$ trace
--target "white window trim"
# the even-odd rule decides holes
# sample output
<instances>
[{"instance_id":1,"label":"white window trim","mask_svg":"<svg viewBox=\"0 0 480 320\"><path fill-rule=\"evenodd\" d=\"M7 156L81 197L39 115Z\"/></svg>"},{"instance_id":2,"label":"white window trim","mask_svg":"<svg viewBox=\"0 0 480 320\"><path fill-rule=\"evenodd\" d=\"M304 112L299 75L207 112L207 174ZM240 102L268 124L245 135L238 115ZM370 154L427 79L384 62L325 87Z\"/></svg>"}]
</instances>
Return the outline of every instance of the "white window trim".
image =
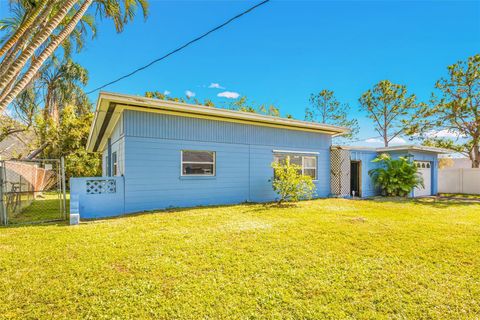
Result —
<instances>
[{"instance_id":1,"label":"white window trim","mask_svg":"<svg viewBox=\"0 0 480 320\"><path fill-rule=\"evenodd\" d=\"M112 172L112 176L117 176L119 172L118 167L118 155L117 151L113 151L115 152L112 152L112 162L111 166ZM115 153L115 157L113 156Z\"/></svg>"},{"instance_id":2,"label":"white window trim","mask_svg":"<svg viewBox=\"0 0 480 320\"><path fill-rule=\"evenodd\" d=\"M183 177L212 177L216 176L216 153L215 151L207 150L181 150L180 159L180 175ZM212 164L213 166L213 173L211 174L183 174L183 164ZM206 152L213 153L213 162L208 162L188 161L183 161L183 153L185 152Z\"/></svg>"},{"instance_id":3,"label":"white window trim","mask_svg":"<svg viewBox=\"0 0 480 320\"><path fill-rule=\"evenodd\" d=\"M319 155L319 152L300 151L284 150L272 150L273 153L293 154L310 155Z\"/></svg>"},{"instance_id":4,"label":"white window trim","mask_svg":"<svg viewBox=\"0 0 480 320\"><path fill-rule=\"evenodd\" d=\"M294 151L290 151L286 152L286 151L273 150L273 154L274 156L283 154L288 156L292 155L296 155L301 156L302 160L302 175L304 175L305 169L314 169L315 171L315 178L312 178L312 181L317 182L318 180L318 159L317 154L319 153L310 152ZM305 167L305 158L315 158L315 167Z\"/></svg>"},{"instance_id":5,"label":"white window trim","mask_svg":"<svg viewBox=\"0 0 480 320\"><path fill-rule=\"evenodd\" d=\"M311 180L315 181L318 181L318 158L319 157L315 156L302 155L302 175L306 175L304 173L305 171L303 170L310 170L314 169L315 171L315 177ZM305 158L314 158L315 160L315 167L306 167L305 162Z\"/></svg>"}]
</instances>

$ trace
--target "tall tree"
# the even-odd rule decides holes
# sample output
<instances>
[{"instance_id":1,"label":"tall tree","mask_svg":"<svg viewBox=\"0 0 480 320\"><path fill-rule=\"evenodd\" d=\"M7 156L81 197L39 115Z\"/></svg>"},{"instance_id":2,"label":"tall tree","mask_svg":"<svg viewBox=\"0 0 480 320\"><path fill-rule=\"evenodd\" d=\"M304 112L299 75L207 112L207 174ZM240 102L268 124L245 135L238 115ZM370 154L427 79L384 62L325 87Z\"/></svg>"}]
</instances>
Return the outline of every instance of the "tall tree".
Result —
<instances>
[{"instance_id":1,"label":"tall tree","mask_svg":"<svg viewBox=\"0 0 480 320\"><path fill-rule=\"evenodd\" d=\"M148 98L153 98L163 100L178 102L186 103L186 100L183 98L172 97L158 91L148 91L143 95ZM215 107L215 105L213 101L209 99L205 99L203 103L197 99L195 97L193 100L195 104L200 105L202 105L210 107Z\"/></svg>"},{"instance_id":2,"label":"tall tree","mask_svg":"<svg viewBox=\"0 0 480 320\"><path fill-rule=\"evenodd\" d=\"M358 134L359 130L358 119L349 118L350 108L349 104L342 104L337 100L333 91L325 89L316 94L311 94L309 101L310 101L310 106L305 109L305 120L346 127L350 129L350 133L342 137L350 140Z\"/></svg>"},{"instance_id":3,"label":"tall tree","mask_svg":"<svg viewBox=\"0 0 480 320\"><path fill-rule=\"evenodd\" d=\"M63 61L58 61L55 57L44 69L35 84L43 91L44 105L44 113L51 116L57 124L59 120L59 115L62 108L69 104L82 105L88 99L83 90L88 81L88 71L80 65L69 58Z\"/></svg>"},{"instance_id":4,"label":"tall tree","mask_svg":"<svg viewBox=\"0 0 480 320\"><path fill-rule=\"evenodd\" d=\"M122 31L125 24L132 20L135 15L136 7L140 5L145 17L147 13L148 4L147 0L36 0L32 0L30 8L26 13L18 28L0 49L4 56L0 64L0 113L4 110L8 104L14 100L16 96L28 86L39 71L42 66L57 49L74 31L92 4L96 7L94 11L97 17L105 17L112 18L118 32ZM11 40L13 37L17 41Z\"/></svg>"},{"instance_id":5,"label":"tall tree","mask_svg":"<svg viewBox=\"0 0 480 320\"><path fill-rule=\"evenodd\" d=\"M437 137L431 137L422 140L422 145L434 147L441 148L448 150L454 151L467 157L471 156L470 155L471 143L469 142L460 143L451 138Z\"/></svg>"},{"instance_id":6,"label":"tall tree","mask_svg":"<svg viewBox=\"0 0 480 320\"><path fill-rule=\"evenodd\" d=\"M359 99L360 106L360 110L366 112L368 117L374 122L374 129L384 141L384 146L388 147L389 143L395 138L405 133L409 125L409 118L413 116L418 107L415 95L408 95L406 86L392 83L387 80L382 80L371 89L365 92Z\"/></svg>"},{"instance_id":7,"label":"tall tree","mask_svg":"<svg viewBox=\"0 0 480 320\"><path fill-rule=\"evenodd\" d=\"M465 61L460 61L448 67L448 74L446 78L442 78L437 82L435 86L437 94L433 93L430 105L423 106L418 114L413 118L413 122L409 134L422 137L425 132L431 130L446 130L457 133L459 137L464 137L464 142L456 143L451 140L452 147L468 155L472 161L472 165L475 169L480 167L480 53L469 58Z\"/></svg>"},{"instance_id":8,"label":"tall tree","mask_svg":"<svg viewBox=\"0 0 480 320\"><path fill-rule=\"evenodd\" d=\"M30 153L41 155L42 158L50 158L57 159L61 157L65 157L65 168L67 180L73 176L96 176L101 172L100 167L100 153L88 153L85 148L93 116L93 112L85 112L85 105L79 105L69 104L60 110L60 120L57 124L51 117L44 118L41 114L36 119L35 127L38 132L38 136L43 137L37 142L44 148L40 148ZM86 110L91 110L89 103Z\"/></svg>"},{"instance_id":9,"label":"tall tree","mask_svg":"<svg viewBox=\"0 0 480 320\"><path fill-rule=\"evenodd\" d=\"M242 96L230 103L230 109L245 112L256 113L279 117L280 115L280 109L272 104L268 105L264 104L257 106L252 102L245 96Z\"/></svg>"},{"instance_id":10,"label":"tall tree","mask_svg":"<svg viewBox=\"0 0 480 320\"><path fill-rule=\"evenodd\" d=\"M31 87L24 91L15 99L11 105L10 114L6 115L0 115L0 142L2 141L10 135L26 131L30 129L33 123L35 116L40 109L40 104L38 103L37 94L34 88Z\"/></svg>"},{"instance_id":11,"label":"tall tree","mask_svg":"<svg viewBox=\"0 0 480 320\"><path fill-rule=\"evenodd\" d=\"M248 99L246 96L242 96L230 103L230 109L238 111L254 113L256 113L256 109Z\"/></svg>"}]
</instances>

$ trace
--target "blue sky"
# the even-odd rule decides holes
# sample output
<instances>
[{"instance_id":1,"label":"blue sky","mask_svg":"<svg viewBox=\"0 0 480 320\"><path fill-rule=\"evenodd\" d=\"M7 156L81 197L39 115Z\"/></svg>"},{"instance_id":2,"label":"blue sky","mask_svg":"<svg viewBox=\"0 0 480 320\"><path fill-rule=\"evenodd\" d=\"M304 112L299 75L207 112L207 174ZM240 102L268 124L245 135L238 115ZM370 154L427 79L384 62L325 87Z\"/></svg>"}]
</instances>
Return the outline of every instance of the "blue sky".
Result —
<instances>
[{"instance_id":1,"label":"blue sky","mask_svg":"<svg viewBox=\"0 0 480 320\"><path fill-rule=\"evenodd\" d=\"M282 114L288 113L299 119L303 119L310 94L326 88L335 91L338 99L351 105L353 115L360 120L361 128L359 138L365 139L378 135L373 131L371 121L358 111L358 97L380 80L386 79L405 85L421 99L428 99L436 80L446 74L446 66L480 51L480 2L444 1L331 1L273 1L181 52L128 79L103 90L141 95L150 90L168 91L174 96L184 96L187 90L194 92L199 99L208 99L227 104L230 99L216 97L223 91L235 92L245 96L257 103L272 103L280 107ZM145 22L140 16L120 34L115 33L111 21L103 20L99 25L98 36L75 58L90 71L90 82L86 90L92 89L158 57L252 5L251 1L152 1L149 18ZM212 83L219 83L224 89L207 88ZM96 93L91 95L92 102L98 97Z\"/></svg>"}]
</instances>

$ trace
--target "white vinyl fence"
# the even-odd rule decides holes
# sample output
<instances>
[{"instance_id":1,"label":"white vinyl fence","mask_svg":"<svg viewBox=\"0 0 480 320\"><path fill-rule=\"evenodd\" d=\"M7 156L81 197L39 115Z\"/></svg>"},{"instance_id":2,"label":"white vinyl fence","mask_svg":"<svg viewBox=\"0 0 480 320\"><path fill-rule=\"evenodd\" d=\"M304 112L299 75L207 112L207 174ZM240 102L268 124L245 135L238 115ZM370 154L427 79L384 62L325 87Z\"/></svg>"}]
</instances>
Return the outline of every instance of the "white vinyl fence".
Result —
<instances>
[{"instance_id":1,"label":"white vinyl fence","mask_svg":"<svg viewBox=\"0 0 480 320\"><path fill-rule=\"evenodd\" d=\"M453 169L440 169L438 172L438 193L453 193L476 194L480 194L480 168L470 168L466 169L458 168Z\"/></svg>"}]
</instances>

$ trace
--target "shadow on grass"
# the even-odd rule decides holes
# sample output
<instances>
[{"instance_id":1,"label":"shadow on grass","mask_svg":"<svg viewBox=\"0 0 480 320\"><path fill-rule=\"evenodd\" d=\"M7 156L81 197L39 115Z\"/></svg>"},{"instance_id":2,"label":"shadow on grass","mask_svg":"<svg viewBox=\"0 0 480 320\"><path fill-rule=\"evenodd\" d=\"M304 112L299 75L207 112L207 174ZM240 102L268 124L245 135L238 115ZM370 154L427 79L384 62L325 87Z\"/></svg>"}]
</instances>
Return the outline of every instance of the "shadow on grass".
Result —
<instances>
[{"instance_id":1,"label":"shadow on grass","mask_svg":"<svg viewBox=\"0 0 480 320\"><path fill-rule=\"evenodd\" d=\"M262 212L270 210L287 210L299 207L299 203L291 202L286 202L279 204L275 202L260 203L256 202L245 202L237 204L212 205L189 207L172 207L164 209L158 209L133 213L123 214L118 216L95 218L86 219L82 217L82 222L87 223L99 223L108 221L114 219L120 219L153 214L159 214L180 213L195 210L202 211L218 209L225 209L231 207L245 206L245 212ZM27 226L32 227L42 225L68 226L67 221L63 220L59 212L59 199L45 199L43 200L36 200L29 206L22 210L22 212L10 218L8 227L22 227ZM365 199L355 199L352 201L370 201L376 203L410 203L414 205L427 206L434 208L443 208L465 206L480 205L478 200L439 197L409 198L374 197ZM354 222L365 222L360 220Z\"/></svg>"},{"instance_id":2,"label":"shadow on grass","mask_svg":"<svg viewBox=\"0 0 480 320\"><path fill-rule=\"evenodd\" d=\"M250 212L258 212L267 211L272 209L279 210L297 208L298 206L298 202L285 202L281 203L273 202L269 202L267 203L256 203L257 207L254 208L250 210L247 211Z\"/></svg>"},{"instance_id":3,"label":"shadow on grass","mask_svg":"<svg viewBox=\"0 0 480 320\"><path fill-rule=\"evenodd\" d=\"M453 198L449 198L434 196L429 197L413 198L406 198L378 197L368 199L375 202L396 203L411 203L415 205L428 206L434 208L441 208L471 206L480 205L480 202L477 200L463 199Z\"/></svg>"},{"instance_id":4,"label":"shadow on grass","mask_svg":"<svg viewBox=\"0 0 480 320\"><path fill-rule=\"evenodd\" d=\"M115 216L106 217L90 218L81 218L81 221L86 222L99 222L117 219L127 218L141 216L156 214L163 214L178 213L195 210L202 211L216 209L223 209L231 207L244 206L255 206L259 204L254 202L244 202L235 204L211 205L206 205L186 207L170 207L162 209L154 209L131 213L127 213Z\"/></svg>"},{"instance_id":5,"label":"shadow on grass","mask_svg":"<svg viewBox=\"0 0 480 320\"><path fill-rule=\"evenodd\" d=\"M61 200L57 198L47 197L38 197L37 199L31 200L31 203L13 213L13 208L7 208L8 214L8 225L5 227L32 226L38 225L40 224L45 225L49 224L66 225L66 220L61 211Z\"/></svg>"},{"instance_id":6,"label":"shadow on grass","mask_svg":"<svg viewBox=\"0 0 480 320\"><path fill-rule=\"evenodd\" d=\"M187 207L173 207L162 209L157 209L139 212L123 214L121 215L108 217L94 218L82 218L81 220L84 222L96 222L100 223L104 221L115 219L127 218L141 216L155 214L162 214L179 213L186 212L194 210L201 211L201 212L210 210L219 209L225 209L232 208L240 206L247 207L245 212L259 212L266 211L272 209L289 209L298 207L297 203L285 203L279 204L275 202L262 203L256 202L244 202L236 204L212 205L199 206Z\"/></svg>"}]
</instances>

